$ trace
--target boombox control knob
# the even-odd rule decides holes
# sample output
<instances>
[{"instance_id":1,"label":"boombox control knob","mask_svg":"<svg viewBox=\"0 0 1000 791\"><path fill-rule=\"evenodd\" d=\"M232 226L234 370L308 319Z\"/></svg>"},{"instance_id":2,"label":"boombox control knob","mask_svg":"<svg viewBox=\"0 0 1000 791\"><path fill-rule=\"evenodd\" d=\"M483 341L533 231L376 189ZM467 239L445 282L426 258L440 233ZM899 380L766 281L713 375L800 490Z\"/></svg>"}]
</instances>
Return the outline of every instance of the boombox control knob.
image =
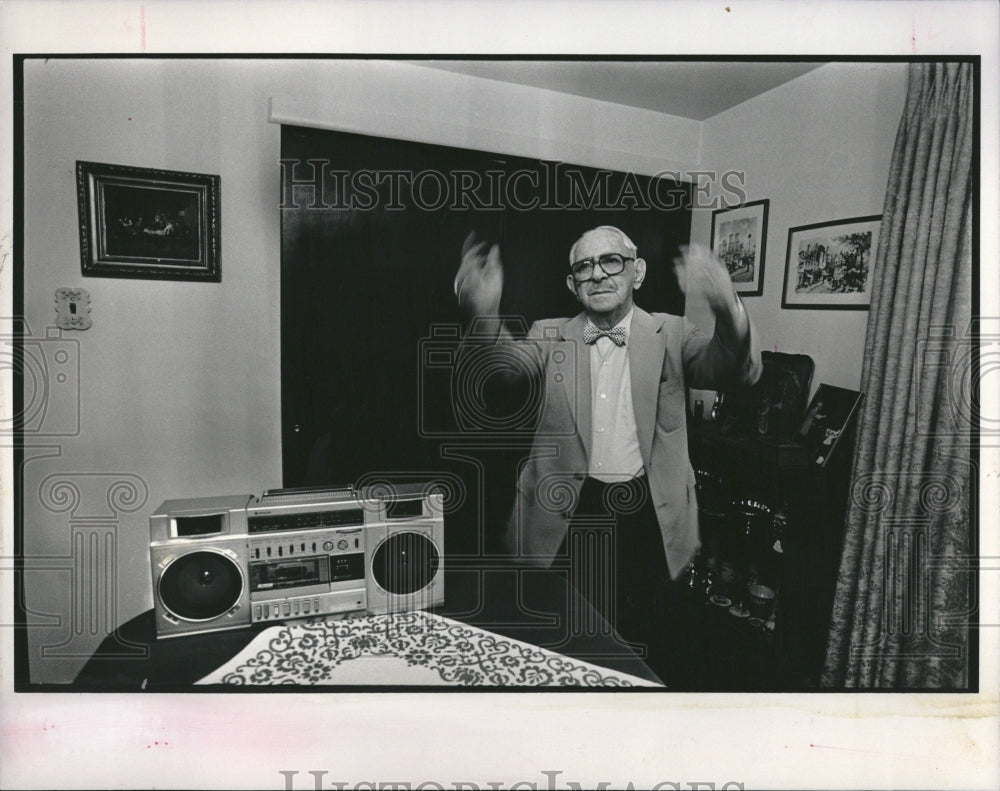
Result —
<instances>
[{"instance_id":1,"label":"boombox control knob","mask_svg":"<svg viewBox=\"0 0 1000 791\"><path fill-rule=\"evenodd\" d=\"M338 549L343 550L347 549L349 545L347 539L342 539L337 542Z\"/></svg>"},{"instance_id":2,"label":"boombox control knob","mask_svg":"<svg viewBox=\"0 0 1000 791\"><path fill-rule=\"evenodd\" d=\"M323 549L326 551L331 551L334 547L334 543L331 539L323 542Z\"/></svg>"}]
</instances>

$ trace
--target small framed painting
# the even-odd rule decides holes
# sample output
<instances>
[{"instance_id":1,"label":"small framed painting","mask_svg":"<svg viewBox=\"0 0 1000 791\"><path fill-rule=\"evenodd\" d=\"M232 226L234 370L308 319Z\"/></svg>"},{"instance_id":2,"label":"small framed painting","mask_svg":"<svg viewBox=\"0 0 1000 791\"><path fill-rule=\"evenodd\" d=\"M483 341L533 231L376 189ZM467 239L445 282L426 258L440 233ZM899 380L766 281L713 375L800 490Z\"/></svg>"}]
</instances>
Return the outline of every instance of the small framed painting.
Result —
<instances>
[{"instance_id":1,"label":"small framed painting","mask_svg":"<svg viewBox=\"0 0 1000 791\"><path fill-rule=\"evenodd\" d=\"M868 310L871 297L871 267L878 243L881 216L876 215L801 226L789 229L782 303L782 308L833 309Z\"/></svg>"},{"instance_id":2,"label":"small framed painting","mask_svg":"<svg viewBox=\"0 0 1000 791\"><path fill-rule=\"evenodd\" d=\"M769 201L765 199L746 203L736 208L713 210L711 236L713 250L728 270L736 292L744 296L760 296L763 292L763 278Z\"/></svg>"},{"instance_id":3,"label":"small framed painting","mask_svg":"<svg viewBox=\"0 0 1000 791\"><path fill-rule=\"evenodd\" d=\"M806 446L811 464L825 468L841 441L842 436L848 432L856 418L863 396L860 392L825 384L821 384L798 428L797 439Z\"/></svg>"},{"instance_id":4,"label":"small framed painting","mask_svg":"<svg viewBox=\"0 0 1000 791\"><path fill-rule=\"evenodd\" d=\"M219 176L79 161L76 168L82 267L83 276L183 280L219 282L221 278L219 254Z\"/></svg>"}]
</instances>

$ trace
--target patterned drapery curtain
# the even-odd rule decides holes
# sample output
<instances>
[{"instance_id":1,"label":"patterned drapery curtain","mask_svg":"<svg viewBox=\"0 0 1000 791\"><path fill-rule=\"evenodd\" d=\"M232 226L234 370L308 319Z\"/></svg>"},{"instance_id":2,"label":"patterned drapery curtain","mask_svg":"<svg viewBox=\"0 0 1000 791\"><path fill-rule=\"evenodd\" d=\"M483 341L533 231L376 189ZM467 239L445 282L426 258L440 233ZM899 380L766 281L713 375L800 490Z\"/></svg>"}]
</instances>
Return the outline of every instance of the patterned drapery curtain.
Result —
<instances>
[{"instance_id":1,"label":"patterned drapery curtain","mask_svg":"<svg viewBox=\"0 0 1000 791\"><path fill-rule=\"evenodd\" d=\"M973 523L975 497L970 435L973 422L972 219L974 188L974 75L970 63L911 64L906 105L895 145L873 273L873 288L861 383L866 395L859 423L844 541L822 684L829 688L964 689L969 683L970 589L975 553Z\"/></svg>"}]
</instances>

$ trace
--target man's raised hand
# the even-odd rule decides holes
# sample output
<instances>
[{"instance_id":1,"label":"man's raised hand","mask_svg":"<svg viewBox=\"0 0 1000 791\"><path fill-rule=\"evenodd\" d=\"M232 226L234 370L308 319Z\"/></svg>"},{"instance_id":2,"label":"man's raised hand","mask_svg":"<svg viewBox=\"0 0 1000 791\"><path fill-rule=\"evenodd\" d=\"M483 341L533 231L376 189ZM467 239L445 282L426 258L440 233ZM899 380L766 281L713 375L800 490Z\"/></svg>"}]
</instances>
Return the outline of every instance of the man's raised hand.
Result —
<instances>
[{"instance_id":1,"label":"man's raised hand","mask_svg":"<svg viewBox=\"0 0 1000 791\"><path fill-rule=\"evenodd\" d=\"M699 243L681 247L681 256L674 259L675 272L679 286L684 294L687 305L685 312L690 313L690 305L699 300L706 302L716 319L716 331L731 347L746 340L749 330L749 320L736 293L727 269L713 252Z\"/></svg>"},{"instance_id":2,"label":"man's raised hand","mask_svg":"<svg viewBox=\"0 0 1000 791\"><path fill-rule=\"evenodd\" d=\"M465 238L462 249L462 260L454 281L454 289L460 308L473 316L498 316L503 286L503 270L499 245L495 243L491 245L488 241L481 239L474 231Z\"/></svg>"},{"instance_id":3,"label":"man's raised hand","mask_svg":"<svg viewBox=\"0 0 1000 791\"><path fill-rule=\"evenodd\" d=\"M720 313L728 315L738 309L738 301L727 269L717 257L705 246L698 244L680 247L681 256L674 259L674 268L678 283L687 300L704 300L717 317Z\"/></svg>"}]
</instances>

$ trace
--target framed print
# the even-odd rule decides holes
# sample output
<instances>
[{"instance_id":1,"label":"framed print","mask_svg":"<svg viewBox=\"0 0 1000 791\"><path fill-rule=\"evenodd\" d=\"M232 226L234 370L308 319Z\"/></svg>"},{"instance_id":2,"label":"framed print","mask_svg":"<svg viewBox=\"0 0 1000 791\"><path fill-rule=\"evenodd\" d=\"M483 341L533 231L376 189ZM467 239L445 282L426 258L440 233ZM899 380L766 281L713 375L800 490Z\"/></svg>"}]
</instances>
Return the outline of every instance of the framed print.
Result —
<instances>
[{"instance_id":1,"label":"framed print","mask_svg":"<svg viewBox=\"0 0 1000 791\"><path fill-rule=\"evenodd\" d=\"M737 293L746 296L760 296L763 292L763 278L769 201L765 199L746 203L731 209L720 209L713 211L711 237L712 248L726 266Z\"/></svg>"},{"instance_id":2,"label":"framed print","mask_svg":"<svg viewBox=\"0 0 1000 791\"><path fill-rule=\"evenodd\" d=\"M76 166L82 269L83 276L204 281L219 282L221 278L219 254L219 176L81 161L77 161Z\"/></svg>"},{"instance_id":3,"label":"framed print","mask_svg":"<svg viewBox=\"0 0 1000 791\"><path fill-rule=\"evenodd\" d=\"M810 464L825 468L840 442L842 435L848 430L864 395L860 392L821 383L798 429L797 439L806 446Z\"/></svg>"},{"instance_id":4,"label":"framed print","mask_svg":"<svg viewBox=\"0 0 1000 791\"><path fill-rule=\"evenodd\" d=\"M871 263L877 247L881 216L875 215L789 228L782 304L782 308L840 309L868 310L871 296Z\"/></svg>"}]
</instances>

